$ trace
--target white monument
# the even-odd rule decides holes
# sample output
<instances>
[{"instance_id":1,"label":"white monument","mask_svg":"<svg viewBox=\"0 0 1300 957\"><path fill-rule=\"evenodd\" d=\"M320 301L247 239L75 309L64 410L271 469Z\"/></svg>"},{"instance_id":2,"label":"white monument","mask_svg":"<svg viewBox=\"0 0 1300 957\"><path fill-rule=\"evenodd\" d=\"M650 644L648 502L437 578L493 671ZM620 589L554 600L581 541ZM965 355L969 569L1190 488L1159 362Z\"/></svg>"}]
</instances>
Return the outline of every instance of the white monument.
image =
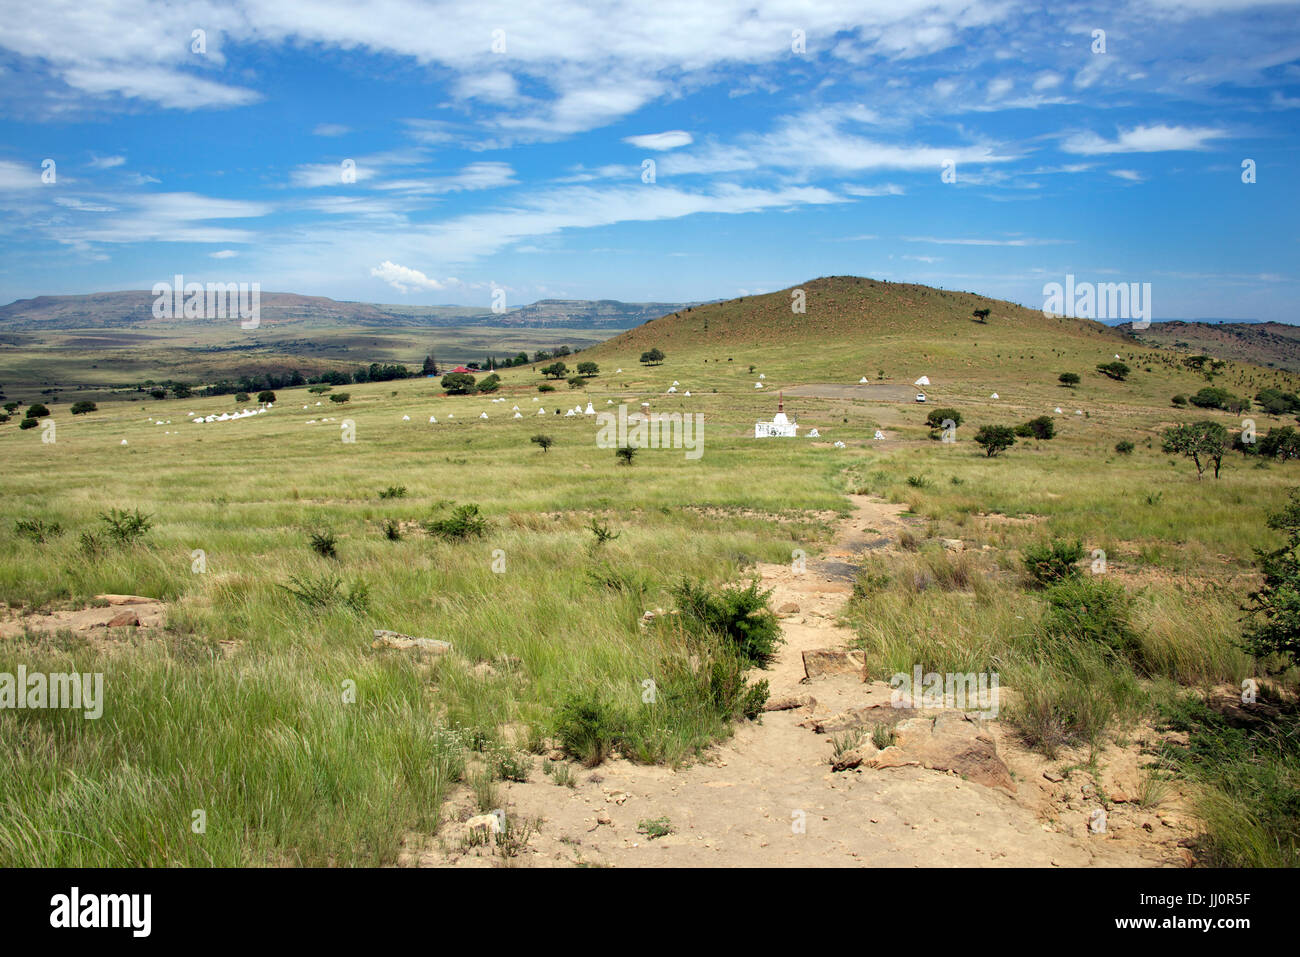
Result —
<instances>
[{"instance_id":1,"label":"white monument","mask_svg":"<svg viewBox=\"0 0 1300 957\"><path fill-rule=\"evenodd\" d=\"M778 411L771 422L760 421L755 424L755 438L774 437L796 437L797 424L789 420L783 409L783 400L779 392Z\"/></svg>"}]
</instances>

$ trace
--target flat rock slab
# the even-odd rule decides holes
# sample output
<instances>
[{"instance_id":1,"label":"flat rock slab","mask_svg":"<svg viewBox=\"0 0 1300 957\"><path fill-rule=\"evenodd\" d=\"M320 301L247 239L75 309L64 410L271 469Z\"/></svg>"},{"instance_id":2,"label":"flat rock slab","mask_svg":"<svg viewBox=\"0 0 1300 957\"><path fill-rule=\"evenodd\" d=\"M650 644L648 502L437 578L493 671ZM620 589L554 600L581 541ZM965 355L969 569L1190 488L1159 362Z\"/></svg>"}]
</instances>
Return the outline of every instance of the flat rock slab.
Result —
<instances>
[{"instance_id":1,"label":"flat rock slab","mask_svg":"<svg viewBox=\"0 0 1300 957\"><path fill-rule=\"evenodd\" d=\"M442 640L414 637L387 630L374 630L375 639L372 643L372 648L376 649L415 650L427 654L440 655L451 651L452 647L451 643Z\"/></svg>"},{"instance_id":2,"label":"flat rock slab","mask_svg":"<svg viewBox=\"0 0 1300 957\"><path fill-rule=\"evenodd\" d=\"M864 674L865 662L860 652L832 649L803 650L802 655L805 674L805 678L809 680L825 676L846 674L859 675Z\"/></svg>"},{"instance_id":3,"label":"flat rock slab","mask_svg":"<svg viewBox=\"0 0 1300 957\"><path fill-rule=\"evenodd\" d=\"M131 599L130 601L110 602L106 607L60 610L42 614L15 615L0 621L0 638L19 638L26 634L51 635L66 631L84 633L122 628L160 628L165 624L166 606L158 600L133 596L101 596L95 598L106 601L112 597Z\"/></svg>"}]
</instances>

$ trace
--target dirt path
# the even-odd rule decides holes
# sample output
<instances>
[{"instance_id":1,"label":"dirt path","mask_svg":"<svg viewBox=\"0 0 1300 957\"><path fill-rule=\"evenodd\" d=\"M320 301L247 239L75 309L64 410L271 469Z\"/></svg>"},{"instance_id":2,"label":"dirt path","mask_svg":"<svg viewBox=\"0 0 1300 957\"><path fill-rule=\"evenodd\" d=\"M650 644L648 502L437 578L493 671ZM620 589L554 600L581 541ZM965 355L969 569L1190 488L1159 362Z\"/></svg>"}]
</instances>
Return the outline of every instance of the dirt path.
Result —
<instances>
[{"instance_id":1,"label":"dirt path","mask_svg":"<svg viewBox=\"0 0 1300 957\"><path fill-rule=\"evenodd\" d=\"M787 696L813 696L817 704L765 714L760 723L743 723L731 740L713 749L708 760L680 771L617 760L577 774L577 787L561 787L539 771L527 782L503 784L501 797L513 822L541 822L513 863L534 866L597 864L620 866L1151 866L1180 862L1172 830L1178 822L1164 813L1113 806L1107 832L1089 834L1087 784L1072 803L1061 788L1079 790L1078 782L1051 783L1043 778L1046 761L1010 746L1007 735L994 726L989 733L1012 774L1014 792L917 765L831 771L832 734L815 734L811 721L870 705L888 705L889 687L848 673L806 679L803 652L844 648L855 637L835 619L851 592L852 561L864 548L888 548L905 526L901 507L855 495L852 514L839 528L835 546L800 573L787 565L758 565L763 587L773 589L772 608L786 610L781 622L786 641L768 673L772 701ZM465 824L452 821L435 840L411 840L405 864L489 866L502 861L488 849L460 850ZM638 830L638 822L667 817L673 832L652 840Z\"/></svg>"}]
</instances>

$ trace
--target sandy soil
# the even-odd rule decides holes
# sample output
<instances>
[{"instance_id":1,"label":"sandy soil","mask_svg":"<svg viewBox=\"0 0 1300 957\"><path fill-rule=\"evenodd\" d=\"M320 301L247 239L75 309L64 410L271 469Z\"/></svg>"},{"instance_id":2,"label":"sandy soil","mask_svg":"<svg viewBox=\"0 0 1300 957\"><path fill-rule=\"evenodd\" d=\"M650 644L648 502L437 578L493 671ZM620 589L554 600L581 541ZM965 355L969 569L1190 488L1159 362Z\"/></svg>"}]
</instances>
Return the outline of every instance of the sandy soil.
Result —
<instances>
[{"instance_id":1,"label":"sandy soil","mask_svg":"<svg viewBox=\"0 0 1300 957\"><path fill-rule=\"evenodd\" d=\"M768 673L772 701L792 695L816 699L799 708L765 713L760 722L741 724L732 740L712 749L703 763L679 770L615 760L590 771L575 766L576 787L558 786L539 766L560 756L536 757L537 770L527 782L502 784L503 809L520 839L507 852L492 846L465 847L466 820L475 813L467 791L452 799L439 836L409 834L402 864L422 866L563 866L567 865L743 867L856 866L1184 866L1191 861L1186 849L1195 828L1173 792L1152 808L1136 803L1145 728L1124 748L1109 748L1099 763L1101 778L1072 767L1081 757L1064 755L1053 763L1022 748L996 720L981 725L980 733L996 743L997 758L1010 770L1010 788L987 785L915 764L832 771L832 733L816 734L817 724L854 709L881 707L870 713L890 722L889 686L852 671L806 678L803 652L844 648L854 637L835 617L850 594L854 561L863 550L892 549L904 523L903 507L855 495L852 515L840 525L835 546L801 573L786 565L758 565L764 588L774 589L770 606L781 611L785 643ZM639 828L640 822L668 817L672 833L652 839ZM1094 833L1088 827L1102 805L1098 786L1107 794L1105 831Z\"/></svg>"}]
</instances>

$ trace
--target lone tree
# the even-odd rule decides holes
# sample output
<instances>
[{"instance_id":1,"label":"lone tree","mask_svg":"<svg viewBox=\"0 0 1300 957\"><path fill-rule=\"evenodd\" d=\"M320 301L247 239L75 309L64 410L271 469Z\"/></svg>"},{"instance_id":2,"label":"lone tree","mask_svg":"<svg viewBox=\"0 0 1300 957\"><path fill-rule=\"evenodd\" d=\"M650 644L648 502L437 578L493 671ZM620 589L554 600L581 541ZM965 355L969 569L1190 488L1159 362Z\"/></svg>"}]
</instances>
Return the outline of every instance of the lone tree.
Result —
<instances>
[{"instance_id":1,"label":"lone tree","mask_svg":"<svg viewBox=\"0 0 1300 957\"><path fill-rule=\"evenodd\" d=\"M1072 388L1080 384L1081 378L1078 374L1070 372L1064 372L1058 377L1058 381L1064 386Z\"/></svg>"},{"instance_id":2,"label":"lone tree","mask_svg":"<svg viewBox=\"0 0 1300 957\"><path fill-rule=\"evenodd\" d=\"M637 451L636 446L623 446L615 450L617 460L619 465L631 466Z\"/></svg>"},{"instance_id":3,"label":"lone tree","mask_svg":"<svg viewBox=\"0 0 1300 957\"><path fill-rule=\"evenodd\" d=\"M1231 438L1227 429L1219 423L1207 420L1194 423L1180 425L1167 429L1163 434L1162 451L1168 454L1180 454L1192 459L1198 473L1198 480L1202 479L1204 471L1213 464L1215 479L1219 478L1222 458L1231 446Z\"/></svg>"},{"instance_id":4,"label":"lone tree","mask_svg":"<svg viewBox=\"0 0 1300 957\"><path fill-rule=\"evenodd\" d=\"M577 369L578 374L588 377L593 377L597 375L599 371L598 364L591 361L578 362Z\"/></svg>"},{"instance_id":5,"label":"lone tree","mask_svg":"<svg viewBox=\"0 0 1300 957\"><path fill-rule=\"evenodd\" d=\"M976 321L982 324L986 323L991 311L989 308L982 308L978 309L975 309L972 314Z\"/></svg>"},{"instance_id":6,"label":"lone tree","mask_svg":"<svg viewBox=\"0 0 1300 957\"><path fill-rule=\"evenodd\" d=\"M436 362L432 354L425 356L422 366L422 372L426 377L431 376L437 376L438 372Z\"/></svg>"},{"instance_id":7,"label":"lone tree","mask_svg":"<svg viewBox=\"0 0 1300 957\"><path fill-rule=\"evenodd\" d=\"M639 360L642 364L651 365L661 364L666 357L664 353L656 347L650 350L642 353Z\"/></svg>"},{"instance_id":8,"label":"lone tree","mask_svg":"<svg viewBox=\"0 0 1300 957\"><path fill-rule=\"evenodd\" d=\"M71 414L78 415L92 412L97 410L97 406L95 402L87 400L82 400L73 404L71 408Z\"/></svg>"},{"instance_id":9,"label":"lone tree","mask_svg":"<svg viewBox=\"0 0 1300 957\"><path fill-rule=\"evenodd\" d=\"M1013 429L1007 426L996 425L992 426L981 426L973 440L983 448L988 457L994 457L1015 444L1016 438Z\"/></svg>"},{"instance_id":10,"label":"lone tree","mask_svg":"<svg viewBox=\"0 0 1300 957\"><path fill-rule=\"evenodd\" d=\"M442 377L441 386L451 395L457 395L468 394L474 391L476 382L475 377L467 373L450 373Z\"/></svg>"},{"instance_id":11,"label":"lone tree","mask_svg":"<svg viewBox=\"0 0 1300 957\"><path fill-rule=\"evenodd\" d=\"M1258 657L1280 654L1288 657L1292 663L1300 661L1300 489L1292 489L1290 500L1283 510L1268 517L1267 524L1271 528L1285 533L1286 542L1274 551L1256 550L1257 558L1264 580L1262 587L1250 595L1252 604L1247 607L1255 621L1245 631L1246 645L1249 651Z\"/></svg>"},{"instance_id":12,"label":"lone tree","mask_svg":"<svg viewBox=\"0 0 1300 957\"><path fill-rule=\"evenodd\" d=\"M568 367L563 361L557 361L540 369L541 373L546 376L555 379L565 378L568 372Z\"/></svg>"},{"instance_id":13,"label":"lone tree","mask_svg":"<svg viewBox=\"0 0 1300 957\"><path fill-rule=\"evenodd\" d=\"M1100 364L1096 367L1098 372L1111 378L1117 381L1124 381L1130 373L1130 368L1125 363L1118 361L1113 361L1106 363Z\"/></svg>"},{"instance_id":14,"label":"lone tree","mask_svg":"<svg viewBox=\"0 0 1300 957\"><path fill-rule=\"evenodd\" d=\"M539 446L545 454L554 443L553 437L545 434L539 434L533 436L530 441Z\"/></svg>"}]
</instances>

